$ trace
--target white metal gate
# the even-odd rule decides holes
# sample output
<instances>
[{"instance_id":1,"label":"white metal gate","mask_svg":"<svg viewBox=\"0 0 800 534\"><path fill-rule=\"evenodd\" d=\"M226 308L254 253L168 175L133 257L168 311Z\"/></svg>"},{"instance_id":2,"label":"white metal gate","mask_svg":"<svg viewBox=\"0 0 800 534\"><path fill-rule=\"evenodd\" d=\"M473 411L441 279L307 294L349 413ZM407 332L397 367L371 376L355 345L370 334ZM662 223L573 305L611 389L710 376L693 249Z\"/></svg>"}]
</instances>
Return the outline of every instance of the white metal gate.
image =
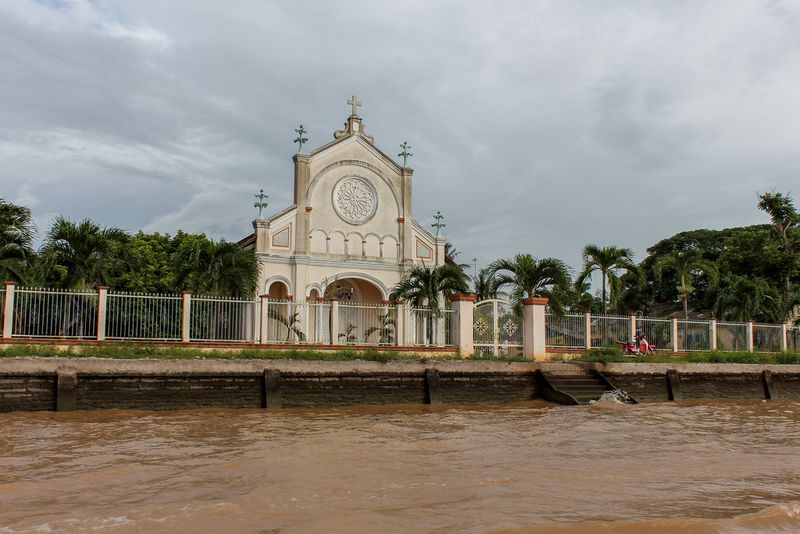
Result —
<instances>
[{"instance_id":1,"label":"white metal gate","mask_svg":"<svg viewBox=\"0 0 800 534\"><path fill-rule=\"evenodd\" d=\"M489 299L477 303L474 310L473 339L476 355L495 356L515 356L522 355L523 348L522 333L522 318L514 314L512 307L508 301L497 299Z\"/></svg>"}]
</instances>

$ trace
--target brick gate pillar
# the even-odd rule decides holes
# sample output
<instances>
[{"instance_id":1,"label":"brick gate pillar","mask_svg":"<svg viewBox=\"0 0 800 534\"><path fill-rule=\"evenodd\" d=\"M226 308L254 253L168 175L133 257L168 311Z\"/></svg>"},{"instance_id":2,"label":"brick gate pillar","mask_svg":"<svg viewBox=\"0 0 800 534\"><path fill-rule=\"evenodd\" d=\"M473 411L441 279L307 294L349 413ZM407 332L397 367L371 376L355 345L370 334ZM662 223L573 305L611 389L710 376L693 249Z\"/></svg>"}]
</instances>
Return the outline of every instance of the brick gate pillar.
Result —
<instances>
[{"instance_id":1,"label":"brick gate pillar","mask_svg":"<svg viewBox=\"0 0 800 534\"><path fill-rule=\"evenodd\" d=\"M545 312L548 302L548 298L536 297L530 297L523 300L523 353L526 358L534 359L544 359L546 355L545 341L546 335Z\"/></svg>"},{"instance_id":2,"label":"brick gate pillar","mask_svg":"<svg viewBox=\"0 0 800 534\"><path fill-rule=\"evenodd\" d=\"M450 296L454 311L453 326L453 342L463 357L468 357L474 355L473 325L474 319L475 295L461 294L455 294Z\"/></svg>"}]
</instances>

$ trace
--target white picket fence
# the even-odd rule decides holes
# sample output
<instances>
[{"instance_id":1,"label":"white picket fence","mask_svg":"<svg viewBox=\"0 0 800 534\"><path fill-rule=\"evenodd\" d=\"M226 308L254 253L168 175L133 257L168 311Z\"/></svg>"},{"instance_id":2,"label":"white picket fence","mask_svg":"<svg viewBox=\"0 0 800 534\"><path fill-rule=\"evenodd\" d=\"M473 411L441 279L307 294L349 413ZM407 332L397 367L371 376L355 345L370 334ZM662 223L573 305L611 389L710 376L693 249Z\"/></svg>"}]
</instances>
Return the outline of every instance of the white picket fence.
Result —
<instances>
[{"instance_id":1,"label":"white picket fence","mask_svg":"<svg viewBox=\"0 0 800 534\"><path fill-rule=\"evenodd\" d=\"M546 314L546 346L550 348L587 349L615 345L619 342L632 341L636 332L644 335L658 350L680 352L708 351L713 350L734 351L779 352L789 350L795 351L800 350L800 327L791 327L781 324L765 324L703 320L690 320L611 315L581 314L568 313L560 316L549 310Z\"/></svg>"},{"instance_id":2,"label":"white picket fence","mask_svg":"<svg viewBox=\"0 0 800 534\"><path fill-rule=\"evenodd\" d=\"M0 288L0 308L3 312L3 337L43 339L144 341L162 342L303 344L318 345L443 347L453 344L453 311L448 309L436 313L424 308L410 308L402 305L341 302L310 302L278 301L261 298L256 300L209 296L116 292L103 287L95 291L75 291L7 286ZM11 299L10 306L6 306L6 297Z\"/></svg>"}]
</instances>

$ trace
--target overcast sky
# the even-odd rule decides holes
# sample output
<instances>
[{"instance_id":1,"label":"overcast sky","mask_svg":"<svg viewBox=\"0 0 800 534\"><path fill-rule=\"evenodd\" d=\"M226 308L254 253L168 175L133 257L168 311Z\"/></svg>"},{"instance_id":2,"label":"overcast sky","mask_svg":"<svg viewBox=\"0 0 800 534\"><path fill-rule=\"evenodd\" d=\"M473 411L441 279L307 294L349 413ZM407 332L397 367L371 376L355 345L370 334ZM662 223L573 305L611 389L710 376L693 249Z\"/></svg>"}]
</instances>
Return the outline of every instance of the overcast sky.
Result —
<instances>
[{"instance_id":1,"label":"overcast sky","mask_svg":"<svg viewBox=\"0 0 800 534\"><path fill-rule=\"evenodd\" d=\"M0 197L31 207L42 235L56 215L91 219L130 230L205 232L213 238L240 239L252 230L254 194L263 187L270 196L270 214L291 204L294 129L300 122L308 129L311 149L328 142L350 113L346 101L354 92L361 100L366 130L386 153L395 155L404 139L412 145L415 188L415 219L428 226L436 209L445 213L446 233L466 262L477 257L479 264L518 252L562 258L578 271L581 248L587 243L632 247L640 261L647 246L683 230L747 225L767 221L755 207L757 191L800 192L800 1L484 1L384 1L291 2L195 0L46 1L2 0L0 7Z\"/></svg>"}]
</instances>

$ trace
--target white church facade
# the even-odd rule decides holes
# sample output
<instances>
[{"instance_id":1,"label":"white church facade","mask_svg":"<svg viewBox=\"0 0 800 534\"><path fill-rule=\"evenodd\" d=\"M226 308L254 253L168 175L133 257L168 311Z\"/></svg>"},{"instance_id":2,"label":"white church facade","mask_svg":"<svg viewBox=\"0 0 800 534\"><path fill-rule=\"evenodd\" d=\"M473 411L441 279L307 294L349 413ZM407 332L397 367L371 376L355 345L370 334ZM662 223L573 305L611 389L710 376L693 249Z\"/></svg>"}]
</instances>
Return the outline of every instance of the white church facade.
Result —
<instances>
[{"instance_id":1,"label":"white church facade","mask_svg":"<svg viewBox=\"0 0 800 534\"><path fill-rule=\"evenodd\" d=\"M343 129L335 132L333 141L308 153L299 152L294 155L294 204L267 218L259 218L253 222L254 233L240 243L254 249L260 264L259 291L271 300L315 301L325 299L376 304L386 303L392 289L412 265L439 266L445 262L445 239L435 236L413 217L413 169L399 164L376 146L374 139L365 132L363 120L357 113L358 101L355 96L351 101L352 111Z\"/></svg>"}]
</instances>

